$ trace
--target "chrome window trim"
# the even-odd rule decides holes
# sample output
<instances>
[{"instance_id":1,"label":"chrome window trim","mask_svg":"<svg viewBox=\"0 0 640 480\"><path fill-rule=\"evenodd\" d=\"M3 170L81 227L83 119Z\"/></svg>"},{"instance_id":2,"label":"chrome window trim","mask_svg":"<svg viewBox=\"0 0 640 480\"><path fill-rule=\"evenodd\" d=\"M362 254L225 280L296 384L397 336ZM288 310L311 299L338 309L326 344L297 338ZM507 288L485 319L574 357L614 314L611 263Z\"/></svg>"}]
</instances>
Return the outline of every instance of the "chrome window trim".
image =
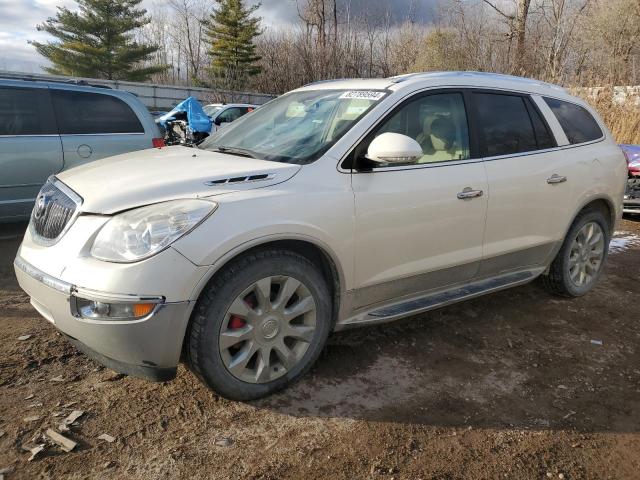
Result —
<instances>
[{"instance_id":1,"label":"chrome window trim","mask_svg":"<svg viewBox=\"0 0 640 480\"><path fill-rule=\"evenodd\" d=\"M57 134L18 134L14 135L0 135L0 138L10 138L35 137L58 137L61 135Z\"/></svg>"},{"instance_id":2,"label":"chrome window trim","mask_svg":"<svg viewBox=\"0 0 640 480\"><path fill-rule=\"evenodd\" d=\"M138 135L142 136L146 135L146 132L120 132L118 133L68 133L60 134L60 137L81 136L105 136L126 135Z\"/></svg>"},{"instance_id":3,"label":"chrome window trim","mask_svg":"<svg viewBox=\"0 0 640 480\"><path fill-rule=\"evenodd\" d=\"M29 231L35 244L48 247L54 245L63 237L73 224L79 215L83 199L75 192L54 176L47 179L47 183L51 183L74 202L76 206L75 211L67 223L58 236L52 239L45 239L35 232L32 221L29 222Z\"/></svg>"},{"instance_id":4,"label":"chrome window trim","mask_svg":"<svg viewBox=\"0 0 640 480\"><path fill-rule=\"evenodd\" d=\"M571 148L577 148L605 141L607 137L597 118L587 109L603 132L603 136L592 141L575 144L559 145L555 147L539 150L534 150L497 156L472 158L464 160L447 160L425 164L420 164L391 167L375 167L367 171L360 171L353 169L346 169L342 167L343 163L356 146L375 128L376 128L395 107L412 96L435 90L457 89L464 90L484 90L527 95L535 102L534 96L539 95L543 102L545 96L577 105L586 108L584 105L551 95L544 95L532 92L495 87L477 86L444 85L442 86L432 86L408 93L388 108L347 150L340 158L336 166L338 172L345 174L366 174L389 171L411 170L425 168L433 168L445 166L499 160L542 153L549 153ZM556 141L555 134L551 131ZM557 121L555 114L553 118Z\"/></svg>"}]
</instances>

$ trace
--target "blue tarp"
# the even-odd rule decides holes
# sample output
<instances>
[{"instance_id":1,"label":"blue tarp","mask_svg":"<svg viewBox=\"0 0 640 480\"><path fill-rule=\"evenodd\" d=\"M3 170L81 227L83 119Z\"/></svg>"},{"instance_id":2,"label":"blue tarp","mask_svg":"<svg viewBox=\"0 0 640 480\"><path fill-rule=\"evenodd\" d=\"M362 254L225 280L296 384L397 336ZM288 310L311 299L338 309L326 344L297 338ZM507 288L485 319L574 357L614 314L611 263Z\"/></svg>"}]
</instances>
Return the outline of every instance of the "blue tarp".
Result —
<instances>
[{"instance_id":1,"label":"blue tarp","mask_svg":"<svg viewBox=\"0 0 640 480\"><path fill-rule=\"evenodd\" d=\"M176 118L176 114L183 112L186 113L188 125L192 132L207 133L211 133L212 124L212 120L204 111L198 100L194 97L189 97L177 105L169 112L158 118L157 121L163 128L166 128L166 122Z\"/></svg>"}]
</instances>

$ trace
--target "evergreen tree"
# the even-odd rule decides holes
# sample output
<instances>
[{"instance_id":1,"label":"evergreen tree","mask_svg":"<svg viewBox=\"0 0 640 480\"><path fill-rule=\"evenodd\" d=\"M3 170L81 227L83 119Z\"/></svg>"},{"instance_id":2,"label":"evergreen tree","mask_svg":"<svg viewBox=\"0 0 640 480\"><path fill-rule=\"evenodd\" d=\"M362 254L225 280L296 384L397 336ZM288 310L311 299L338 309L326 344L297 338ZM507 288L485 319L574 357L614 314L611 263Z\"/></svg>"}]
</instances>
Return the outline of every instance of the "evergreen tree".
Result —
<instances>
[{"instance_id":1,"label":"evergreen tree","mask_svg":"<svg viewBox=\"0 0 640 480\"><path fill-rule=\"evenodd\" d=\"M244 86L250 76L258 74L262 70L256 63L261 59L255 52L256 48L254 40L261 32L259 27L261 18L252 16L253 12L259 8L259 4L249 7L245 6L243 0L218 0L219 5L205 22L206 32L210 45L209 54L211 58L211 65L209 70L217 86L236 89Z\"/></svg>"},{"instance_id":2,"label":"evergreen tree","mask_svg":"<svg viewBox=\"0 0 640 480\"><path fill-rule=\"evenodd\" d=\"M146 16L146 10L138 7L142 0L77 0L79 11L72 11L65 7L58 7L57 17L51 17L43 24L37 26L38 31L45 31L58 40L46 43L30 42L40 54L49 59L53 65L44 69L49 73L84 77L141 81L147 80L152 74L163 71L169 67L165 65L145 66L141 64L158 50L157 46L138 43L134 38L135 31L151 21Z\"/></svg>"}]
</instances>

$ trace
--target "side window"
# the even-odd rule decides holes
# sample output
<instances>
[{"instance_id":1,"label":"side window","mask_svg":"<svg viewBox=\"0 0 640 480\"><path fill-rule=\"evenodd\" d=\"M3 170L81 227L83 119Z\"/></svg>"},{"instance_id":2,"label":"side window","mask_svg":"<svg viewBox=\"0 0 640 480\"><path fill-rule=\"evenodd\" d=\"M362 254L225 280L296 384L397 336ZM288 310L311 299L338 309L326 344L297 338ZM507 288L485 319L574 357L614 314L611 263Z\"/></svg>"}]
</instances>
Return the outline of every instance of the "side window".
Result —
<instances>
[{"instance_id":1,"label":"side window","mask_svg":"<svg viewBox=\"0 0 640 480\"><path fill-rule=\"evenodd\" d=\"M416 164L470 159L468 122L462 93L441 93L421 96L407 103L382 123L363 145L368 147L369 142L381 134L387 132L399 133L413 138L422 146L423 156Z\"/></svg>"},{"instance_id":2,"label":"side window","mask_svg":"<svg viewBox=\"0 0 640 480\"><path fill-rule=\"evenodd\" d=\"M17 135L46 135L58 133L49 97L48 89L32 88L33 89L6 87L0 87L0 135L12 136Z\"/></svg>"},{"instance_id":3,"label":"side window","mask_svg":"<svg viewBox=\"0 0 640 480\"><path fill-rule=\"evenodd\" d=\"M244 113L241 108L237 107L231 107L221 113L218 117L218 119L221 123L226 122L232 122L241 117Z\"/></svg>"},{"instance_id":4,"label":"side window","mask_svg":"<svg viewBox=\"0 0 640 480\"><path fill-rule=\"evenodd\" d=\"M63 134L145 133L138 118L131 108L123 101L111 95L94 93L51 89L51 93L61 135Z\"/></svg>"},{"instance_id":5,"label":"side window","mask_svg":"<svg viewBox=\"0 0 640 480\"><path fill-rule=\"evenodd\" d=\"M604 135L598 124L590 113L586 109L581 106L571 103L551 98L544 97L544 100L554 113L567 137L571 144L576 144L599 139Z\"/></svg>"},{"instance_id":6,"label":"side window","mask_svg":"<svg viewBox=\"0 0 640 480\"><path fill-rule=\"evenodd\" d=\"M527 97L526 101L527 107L534 129L538 149L544 149L556 147L557 144L554 138L539 112L535 107L531 99Z\"/></svg>"},{"instance_id":7,"label":"side window","mask_svg":"<svg viewBox=\"0 0 640 480\"><path fill-rule=\"evenodd\" d=\"M520 96L494 93L475 93L473 95L478 117L478 127L481 138L484 144L484 156L491 156L504 155L537 150L536 135L525 104L524 98Z\"/></svg>"}]
</instances>

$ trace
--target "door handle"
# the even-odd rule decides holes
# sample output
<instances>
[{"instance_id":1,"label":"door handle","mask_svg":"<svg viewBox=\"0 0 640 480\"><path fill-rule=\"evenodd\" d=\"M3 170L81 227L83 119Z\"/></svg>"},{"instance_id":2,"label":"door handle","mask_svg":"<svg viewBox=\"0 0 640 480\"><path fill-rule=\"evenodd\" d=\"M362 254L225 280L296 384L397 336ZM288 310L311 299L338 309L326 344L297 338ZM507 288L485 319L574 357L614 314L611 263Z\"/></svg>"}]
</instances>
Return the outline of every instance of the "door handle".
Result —
<instances>
[{"instance_id":1,"label":"door handle","mask_svg":"<svg viewBox=\"0 0 640 480\"><path fill-rule=\"evenodd\" d=\"M547 183L550 184L557 184L562 183L567 181L567 177L566 176L562 176L555 174L552 175L552 176L547 179Z\"/></svg>"},{"instance_id":2,"label":"door handle","mask_svg":"<svg viewBox=\"0 0 640 480\"><path fill-rule=\"evenodd\" d=\"M457 198L462 200L480 197L484 194L482 190L474 190L469 187L465 187L462 192L457 193Z\"/></svg>"}]
</instances>

